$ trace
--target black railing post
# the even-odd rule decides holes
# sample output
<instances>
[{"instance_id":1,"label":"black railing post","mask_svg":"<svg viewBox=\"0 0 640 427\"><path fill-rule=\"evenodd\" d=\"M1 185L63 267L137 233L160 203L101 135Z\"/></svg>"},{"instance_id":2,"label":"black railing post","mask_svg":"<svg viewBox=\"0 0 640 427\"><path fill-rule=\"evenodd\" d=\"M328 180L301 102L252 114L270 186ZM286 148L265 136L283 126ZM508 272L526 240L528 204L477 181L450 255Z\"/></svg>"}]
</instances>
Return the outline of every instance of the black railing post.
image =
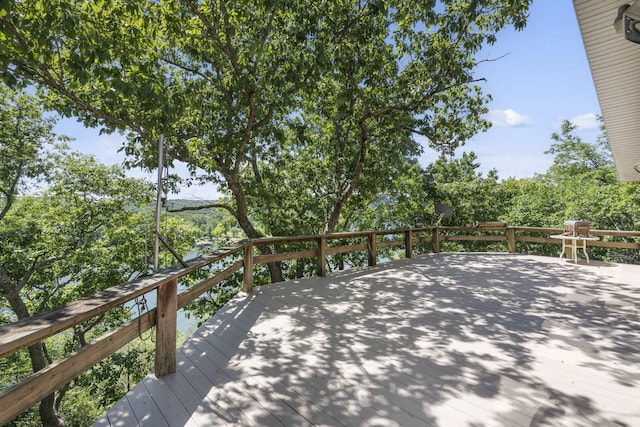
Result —
<instances>
[{"instance_id":1,"label":"black railing post","mask_svg":"<svg viewBox=\"0 0 640 427\"><path fill-rule=\"evenodd\" d=\"M405 233L405 257L410 259L411 257L412 259L412 230L410 229L406 229L404 235Z\"/></svg>"}]
</instances>

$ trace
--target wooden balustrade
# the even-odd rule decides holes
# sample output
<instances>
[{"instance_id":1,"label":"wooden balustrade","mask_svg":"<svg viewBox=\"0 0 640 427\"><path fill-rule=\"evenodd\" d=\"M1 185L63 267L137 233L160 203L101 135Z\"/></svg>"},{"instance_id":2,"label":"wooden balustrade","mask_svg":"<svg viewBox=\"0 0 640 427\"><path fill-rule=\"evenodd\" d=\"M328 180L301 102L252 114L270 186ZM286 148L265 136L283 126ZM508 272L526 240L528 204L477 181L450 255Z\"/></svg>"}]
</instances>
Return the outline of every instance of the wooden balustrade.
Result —
<instances>
[{"instance_id":1,"label":"wooden balustrade","mask_svg":"<svg viewBox=\"0 0 640 427\"><path fill-rule=\"evenodd\" d=\"M173 267L129 283L108 289L89 297L83 298L48 312L25 319L0 328L0 357L7 357L20 350L79 324L156 289L158 290L157 307L82 348L64 359L57 361L18 384L0 393L0 425L4 425L14 417L137 338L152 327L156 326L156 345L155 370L157 375L164 375L175 371L176 321L177 310L181 308L241 268L244 262L237 262L177 296L177 283L178 279L236 254L245 248L243 243L232 247L224 248L187 262L187 267Z\"/></svg>"},{"instance_id":2,"label":"wooden balustrade","mask_svg":"<svg viewBox=\"0 0 640 427\"><path fill-rule=\"evenodd\" d=\"M476 224L472 227L433 227L336 233L321 235L265 238L240 242L235 246L224 248L187 262L185 266L173 267L153 275L81 299L59 308L0 328L0 357L7 357L20 350L108 311L150 291L157 290L157 307L102 337L64 359L56 362L0 394L0 425L7 423L15 416L138 337L142 333L156 325L156 347L155 372L159 377L176 371L176 314L178 310L238 271L243 270L243 291L250 292L253 286L253 265L305 258L317 258L317 275L327 275L327 256L366 250L368 266L376 266L380 249L404 246L405 257L411 258L417 244L430 245L431 251L440 252L442 242L470 241L505 242L507 250L512 253L516 252L518 242L542 243L557 245L561 242L547 236L560 233L561 228L516 227L497 222ZM640 250L640 231L590 230L591 235L602 237L608 236L634 240L632 241L588 241L589 246ZM241 254L242 258L178 295L178 279L210 265ZM315 245L315 249L294 250L289 252L277 251L264 255L254 255L254 249L258 244L281 249L287 245L298 244ZM403 236L394 239L386 236ZM362 243L349 242L360 239Z\"/></svg>"}]
</instances>

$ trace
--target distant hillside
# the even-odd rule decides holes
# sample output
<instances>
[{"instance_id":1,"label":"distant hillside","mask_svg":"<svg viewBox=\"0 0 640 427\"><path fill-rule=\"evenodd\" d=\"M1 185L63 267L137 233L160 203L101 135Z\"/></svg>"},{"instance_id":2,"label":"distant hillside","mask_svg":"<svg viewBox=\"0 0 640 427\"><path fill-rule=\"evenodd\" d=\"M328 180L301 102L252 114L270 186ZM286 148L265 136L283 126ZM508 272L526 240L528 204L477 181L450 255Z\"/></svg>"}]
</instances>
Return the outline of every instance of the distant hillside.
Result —
<instances>
[{"instance_id":1,"label":"distant hillside","mask_svg":"<svg viewBox=\"0 0 640 427\"><path fill-rule=\"evenodd\" d=\"M180 210L187 208L195 208L215 204L218 200L169 199L166 205L162 210L170 216L180 218L191 223L198 228L201 232L199 240L206 241L224 240L232 238L243 238L244 234L230 214L225 209L207 208ZM146 209L155 210L155 202L149 205Z\"/></svg>"},{"instance_id":2,"label":"distant hillside","mask_svg":"<svg viewBox=\"0 0 640 427\"><path fill-rule=\"evenodd\" d=\"M168 209L169 212L174 213L174 211L178 211L185 208L204 206L215 204L218 200L206 200L184 199L171 199L166 202L166 206L163 206L163 211L166 211ZM219 210L212 208L205 208L201 209L187 210L180 212L175 212L180 214L185 213L192 212L212 214ZM155 210L156 205L155 201L151 202L144 210Z\"/></svg>"},{"instance_id":3,"label":"distant hillside","mask_svg":"<svg viewBox=\"0 0 640 427\"><path fill-rule=\"evenodd\" d=\"M191 207L204 206L213 204L217 202L217 200L207 200L185 199L171 199L167 201L169 210L176 210L185 207ZM155 206L155 202L153 205Z\"/></svg>"}]
</instances>

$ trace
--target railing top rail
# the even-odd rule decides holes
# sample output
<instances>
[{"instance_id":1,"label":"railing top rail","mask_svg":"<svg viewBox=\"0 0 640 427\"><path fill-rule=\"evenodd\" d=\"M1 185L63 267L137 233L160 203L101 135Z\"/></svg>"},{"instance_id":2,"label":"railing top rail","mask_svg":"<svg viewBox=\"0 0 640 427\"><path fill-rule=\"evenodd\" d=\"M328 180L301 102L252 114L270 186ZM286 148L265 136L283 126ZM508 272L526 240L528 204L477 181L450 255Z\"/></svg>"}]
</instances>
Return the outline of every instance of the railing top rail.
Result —
<instances>
[{"instance_id":1,"label":"railing top rail","mask_svg":"<svg viewBox=\"0 0 640 427\"><path fill-rule=\"evenodd\" d=\"M589 230L589 234L598 235L606 235L620 237L640 237L640 231L635 231L615 230Z\"/></svg>"},{"instance_id":2,"label":"railing top rail","mask_svg":"<svg viewBox=\"0 0 640 427\"><path fill-rule=\"evenodd\" d=\"M282 244L300 242L307 242L314 241L320 238L325 238L328 240L335 240L349 238L365 237L373 233L380 235L399 234L405 233L407 231L431 231L436 227L423 227L421 228L407 228L383 230L370 230L360 231L340 232L312 235L290 236L264 237L250 240L254 245L259 244L271 245L274 244Z\"/></svg>"},{"instance_id":3,"label":"railing top rail","mask_svg":"<svg viewBox=\"0 0 640 427\"><path fill-rule=\"evenodd\" d=\"M507 228L515 231L524 232L550 233L559 233L563 231L563 228L551 227L539 227L519 226L508 226Z\"/></svg>"},{"instance_id":4,"label":"railing top rail","mask_svg":"<svg viewBox=\"0 0 640 427\"><path fill-rule=\"evenodd\" d=\"M328 240L335 240L349 238L365 237L373 233L380 235L401 234L408 231L417 232L429 232L437 229L441 231L499 231L507 229L522 232L553 233L562 232L563 228L548 227L510 226L497 221L497 222L480 223L476 226L443 226L445 225L422 227L413 227L384 230L373 230L340 232L311 235L283 236L263 237L250 240L254 245L259 244L263 244L267 245L314 241L320 238L325 238ZM640 236L640 231L599 230L593 229L589 232L596 235L629 236L631 237Z\"/></svg>"},{"instance_id":5,"label":"railing top rail","mask_svg":"<svg viewBox=\"0 0 640 427\"><path fill-rule=\"evenodd\" d=\"M437 228L441 231L466 232L477 232L498 231L503 232L511 227L501 225L485 225L481 226L441 226Z\"/></svg>"},{"instance_id":6,"label":"railing top rail","mask_svg":"<svg viewBox=\"0 0 640 427\"><path fill-rule=\"evenodd\" d=\"M589 234L600 236L630 237L640 237L640 230L610 230L590 229ZM552 233L561 233L563 230L563 228L552 228L538 227L516 226L509 226L506 228L522 232Z\"/></svg>"},{"instance_id":7,"label":"railing top rail","mask_svg":"<svg viewBox=\"0 0 640 427\"><path fill-rule=\"evenodd\" d=\"M171 267L149 276L145 276L128 283L116 286L87 297L82 298L50 311L33 316L5 326L0 327L0 358L10 354L20 349L31 345L84 321L88 320L130 300L146 293L174 279L179 278L198 270L223 258L241 250L246 243L242 242L234 246L221 249L213 253L201 256L187 262L187 267L177 266Z\"/></svg>"}]
</instances>

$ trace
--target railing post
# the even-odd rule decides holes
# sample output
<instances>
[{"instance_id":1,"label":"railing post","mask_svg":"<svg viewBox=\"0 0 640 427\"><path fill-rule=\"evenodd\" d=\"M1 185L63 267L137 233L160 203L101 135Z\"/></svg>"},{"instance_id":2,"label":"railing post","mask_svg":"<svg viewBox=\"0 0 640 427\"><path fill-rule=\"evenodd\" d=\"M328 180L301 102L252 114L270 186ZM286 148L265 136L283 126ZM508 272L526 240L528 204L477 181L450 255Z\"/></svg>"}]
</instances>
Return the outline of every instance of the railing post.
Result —
<instances>
[{"instance_id":1,"label":"railing post","mask_svg":"<svg viewBox=\"0 0 640 427\"><path fill-rule=\"evenodd\" d=\"M515 229L512 227L507 227L507 231L508 249L509 253L514 253L516 252L515 241Z\"/></svg>"},{"instance_id":2,"label":"railing post","mask_svg":"<svg viewBox=\"0 0 640 427\"><path fill-rule=\"evenodd\" d=\"M252 290L253 284L253 244L250 240L244 247L244 252L243 256L244 268L243 267L244 274L243 287L243 291L248 293Z\"/></svg>"},{"instance_id":3,"label":"railing post","mask_svg":"<svg viewBox=\"0 0 640 427\"><path fill-rule=\"evenodd\" d=\"M177 278L158 287L157 292L157 312L155 367L155 373L156 377L161 377L176 372L176 339L177 317Z\"/></svg>"},{"instance_id":4,"label":"railing post","mask_svg":"<svg viewBox=\"0 0 640 427\"><path fill-rule=\"evenodd\" d=\"M439 228L437 225L436 227L432 227L431 231L432 233L432 249L433 253L439 253L440 250L439 245Z\"/></svg>"},{"instance_id":5,"label":"railing post","mask_svg":"<svg viewBox=\"0 0 640 427\"><path fill-rule=\"evenodd\" d=\"M408 258L412 258L412 231L411 229L407 229L406 231L405 229L405 257Z\"/></svg>"},{"instance_id":6,"label":"railing post","mask_svg":"<svg viewBox=\"0 0 640 427\"><path fill-rule=\"evenodd\" d=\"M322 277L326 276L326 245L327 241L326 236L322 235L317 240L317 275Z\"/></svg>"},{"instance_id":7,"label":"railing post","mask_svg":"<svg viewBox=\"0 0 640 427\"><path fill-rule=\"evenodd\" d=\"M376 266L377 260L377 236L375 232L371 232L368 236L368 266Z\"/></svg>"}]
</instances>

